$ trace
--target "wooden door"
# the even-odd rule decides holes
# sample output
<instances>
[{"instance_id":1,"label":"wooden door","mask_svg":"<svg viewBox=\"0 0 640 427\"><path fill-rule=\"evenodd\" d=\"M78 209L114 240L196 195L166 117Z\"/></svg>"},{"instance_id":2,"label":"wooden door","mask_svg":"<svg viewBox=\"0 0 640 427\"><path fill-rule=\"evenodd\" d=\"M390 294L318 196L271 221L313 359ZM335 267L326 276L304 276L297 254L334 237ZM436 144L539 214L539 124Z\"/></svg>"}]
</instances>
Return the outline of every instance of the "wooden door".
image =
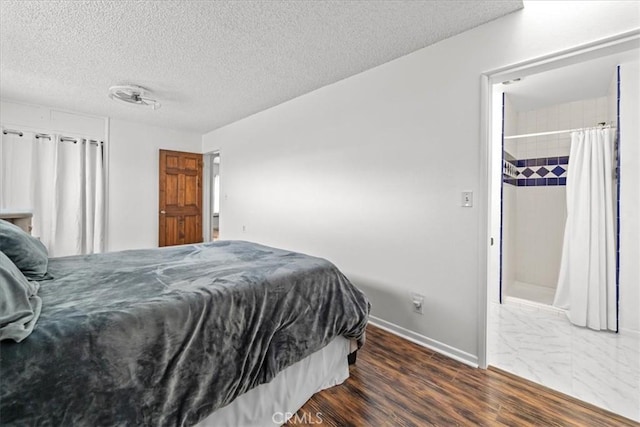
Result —
<instances>
[{"instance_id":1,"label":"wooden door","mask_svg":"<svg viewBox=\"0 0 640 427\"><path fill-rule=\"evenodd\" d=\"M160 150L159 181L159 246L167 246L203 242L202 223L202 182L203 160L202 154L164 150Z\"/></svg>"}]
</instances>

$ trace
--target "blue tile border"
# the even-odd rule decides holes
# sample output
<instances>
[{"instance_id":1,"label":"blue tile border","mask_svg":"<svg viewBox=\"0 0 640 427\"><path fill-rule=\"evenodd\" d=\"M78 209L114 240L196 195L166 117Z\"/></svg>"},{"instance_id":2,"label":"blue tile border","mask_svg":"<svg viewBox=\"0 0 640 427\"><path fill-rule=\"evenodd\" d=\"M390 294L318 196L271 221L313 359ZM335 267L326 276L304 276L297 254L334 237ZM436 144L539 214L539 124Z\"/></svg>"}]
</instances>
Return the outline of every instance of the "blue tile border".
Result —
<instances>
[{"instance_id":1,"label":"blue tile border","mask_svg":"<svg viewBox=\"0 0 640 427\"><path fill-rule=\"evenodd\" d=\"M511 160L506 158L508 153L503 153L503 160L517 167L516 177L503 174L503 183L518 186L565 186L569 160L569 156L540 158Z\"/></svg>"},{"instance_id":2,"label":"blue tile border","mask_svg":"<svg viewBox=\"0 0 640 427\"><path fill-rule=\"evenodd\" d=\"M517 186L519 187L524 186L566 186L566 178L564 177L560 178L556 177L557 178L540 178L526 179L522 178L518 179L505 180L505 183Z\"/></svg>"}]
</instances>

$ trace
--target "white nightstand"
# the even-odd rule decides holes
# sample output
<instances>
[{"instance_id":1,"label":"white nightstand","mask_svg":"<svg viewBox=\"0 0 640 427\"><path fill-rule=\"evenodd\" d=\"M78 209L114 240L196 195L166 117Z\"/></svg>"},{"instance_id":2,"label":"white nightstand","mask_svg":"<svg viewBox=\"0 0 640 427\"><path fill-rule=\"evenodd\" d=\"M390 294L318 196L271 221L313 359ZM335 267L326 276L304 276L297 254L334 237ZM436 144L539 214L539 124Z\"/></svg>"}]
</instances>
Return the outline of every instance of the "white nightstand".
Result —
<instances>
[{"instance_id":1,"label":"white nightstand","mask_svg":"<svg viewBox=\"0 0 640 427\"><path fill-rule=\"evenodd\" d=\"M18 211L0 210L0 218L16 225L31 235L32 225L32 220L33 214L28 211Z\"/></svg>"}]
</instances>

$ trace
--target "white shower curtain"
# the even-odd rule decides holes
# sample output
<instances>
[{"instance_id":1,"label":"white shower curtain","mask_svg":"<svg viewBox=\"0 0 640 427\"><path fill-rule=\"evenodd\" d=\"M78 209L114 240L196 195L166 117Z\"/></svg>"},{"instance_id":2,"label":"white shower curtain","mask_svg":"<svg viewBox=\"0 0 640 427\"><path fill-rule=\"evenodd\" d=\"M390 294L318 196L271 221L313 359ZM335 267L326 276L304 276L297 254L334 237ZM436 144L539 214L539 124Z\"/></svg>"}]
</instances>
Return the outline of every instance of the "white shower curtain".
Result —
<instances>
[{"instance_id":1,"label":"white shower curtain","mask_svg":"<svg viewBox=\"0 0 640 427\"><path fill-rule=\"evenodd\" d=\"M613 170L614 134L612 129L605 128L573 132L571 136L571 146L566 189L567 195L567 217L558 285L554 302L555 306L565 309L571 322L577 325L597 330L617 330L617 310L615 272L616 267L615 252Z\"/></svg>"},{"instance_id":2,"label":"white shower curtain","mask_svg":"<svg viewBox=\"0 0 640 427\"><path fill-rule=\"evenodd\" d=\"M78 138L73 141L64 140L58 135L51 135L51 139L43 138L36 138L34 134L25 132L23 138L12 135L3 135L1 154L2 180L0 184L1 193L0 208L4 210L28 209L33 212L32 234L40 239L47 247L52 257L103 252L104 246L104 176L102 147L86 139Z\"/></svg>"}]
</instances>

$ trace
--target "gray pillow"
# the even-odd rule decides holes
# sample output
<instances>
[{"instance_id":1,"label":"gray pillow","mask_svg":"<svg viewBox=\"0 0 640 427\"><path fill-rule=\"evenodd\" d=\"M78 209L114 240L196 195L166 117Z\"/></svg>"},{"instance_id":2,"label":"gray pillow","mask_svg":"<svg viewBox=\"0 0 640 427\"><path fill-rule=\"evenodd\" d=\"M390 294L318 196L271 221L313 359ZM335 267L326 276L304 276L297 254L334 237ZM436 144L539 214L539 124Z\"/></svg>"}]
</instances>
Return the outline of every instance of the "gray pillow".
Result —
<instances>
[{"instance_id":1,"label":"gray pillow","mask_svg":"<svg viewBox=\"0 0 640 427\"><path fill-rule=\"evenodd\" d=\"M0 219L0 251L4 253L19 269L23 273L25 277L31 280L44 280L52 278L47 274L48 262L48 253L46 247L37 239L33 237L17 226L7 221Z\"/></svg>"},{"instance_id":2,"label":"gray pillow","mask_svg":"<svg viewBox=\"0 0 640 427\"><path fill-rule=\"evenodd\" d=\"M32 332L41 312L42 300L36 295L40 285L35 282L29 282L8 257L0 251L0 341L10 339L19 342L23 340Z\"/></svg>"}]
</instances>

